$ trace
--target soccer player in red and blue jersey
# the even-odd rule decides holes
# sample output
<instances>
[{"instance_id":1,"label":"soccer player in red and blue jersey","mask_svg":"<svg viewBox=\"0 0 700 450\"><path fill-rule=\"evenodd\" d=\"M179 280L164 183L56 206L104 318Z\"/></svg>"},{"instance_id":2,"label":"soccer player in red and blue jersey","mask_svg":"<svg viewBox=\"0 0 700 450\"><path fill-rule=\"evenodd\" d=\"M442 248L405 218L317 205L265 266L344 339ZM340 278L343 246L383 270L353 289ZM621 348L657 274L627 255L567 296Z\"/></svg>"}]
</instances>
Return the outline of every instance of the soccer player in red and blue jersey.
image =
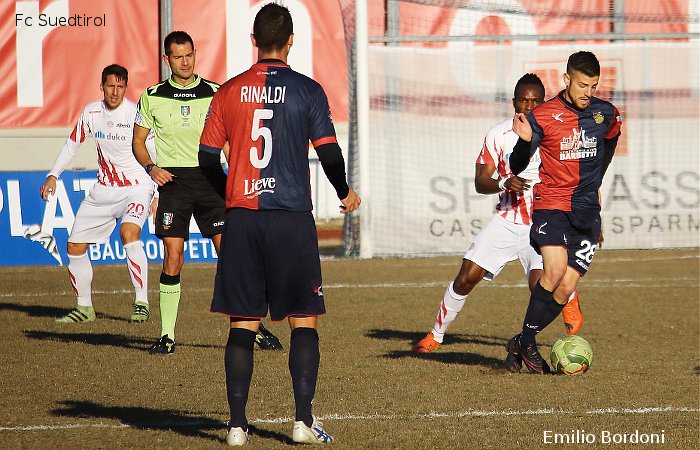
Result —
<instances>
[{"instance_id":1,"label":"soccer player in red and blue jersey","mask_svg":"<svg viewBox=\"0 0 700 450\"><path fill-rule=\"evenodd\" d=\"M581 51L569 56L566 72L563 76L566 88L552 99L540 105L528 114L515 114L512 130L520 137L509 160L512 173L519 174L526 167L531 155L538 149L541 158L540 181L535 187L535 198L532 227L530 232L531 244L543 256L543 275L532 290L521 333L513 337L507 345L506 367L515 373L521 369L521 360L532 373L549 373L550 369L539 353L536 342L536 335L557 317L581 278L587 272L598 244L601 226L599 197L598 192L604 175L612 159L620 133L622 119L617 108L610 103L593 96L597 88L600 76L600 65L593 52Z\"/></svg>"},{"instance_id":2,"label":"soccer player in red and blue jersey","mask_svg":"<svg viewBox=\"0 0 700 450\"><path fill-rule=\"evenodd\" d=\"M222 85L215 94L200 142L199 158L200 166L212 184L225 194L227 208L211 311L230 316L230 331L225 353L226 384L231 416L226 442L230 445L245 445L248 441L248 426L245 411L253 369L253 344L260 321L269 311L272 320L288 320L291 330L289 362L296 408L292 440L304 443L330 443L333 439L312 415L311 404L315 391L320 358L316 317L325 313L316 230L312 210L308 158L308 142L314 145L324 171L342 203L341 212L348 213L359 207L360 197L347 185L343 156L337 141L325 92L317 82L291 69L286 62L293 40L293 24L288 8L272 3L262 7L255 19L251 39L258 52L258 61L251 68ZM219 163L220 151L228 143L229 173L225 176Z\"/></svg>"}]
</instances>

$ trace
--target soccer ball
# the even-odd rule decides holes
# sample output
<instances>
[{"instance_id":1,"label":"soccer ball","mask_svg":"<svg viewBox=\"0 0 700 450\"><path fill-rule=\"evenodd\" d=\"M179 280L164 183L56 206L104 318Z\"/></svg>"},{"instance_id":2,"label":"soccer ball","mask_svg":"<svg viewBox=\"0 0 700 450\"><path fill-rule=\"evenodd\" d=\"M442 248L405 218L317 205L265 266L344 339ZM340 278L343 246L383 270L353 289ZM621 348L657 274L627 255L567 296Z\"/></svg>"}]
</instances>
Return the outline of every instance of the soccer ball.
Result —
<instances>
[{"instance_id":1,"label":"soccer ball","mask_svg":"<svg viewBox=\"0 0 700 450\"><path fill-rule=\"evenodd\" d=\"M578 335L572 335L570 336L565 336L559 339L552 345L550 357L551 363L555 371L569 375L578 375L587 371L592 363L592 349L589 343L582 337Z\"/></svg>"}]
</instances>

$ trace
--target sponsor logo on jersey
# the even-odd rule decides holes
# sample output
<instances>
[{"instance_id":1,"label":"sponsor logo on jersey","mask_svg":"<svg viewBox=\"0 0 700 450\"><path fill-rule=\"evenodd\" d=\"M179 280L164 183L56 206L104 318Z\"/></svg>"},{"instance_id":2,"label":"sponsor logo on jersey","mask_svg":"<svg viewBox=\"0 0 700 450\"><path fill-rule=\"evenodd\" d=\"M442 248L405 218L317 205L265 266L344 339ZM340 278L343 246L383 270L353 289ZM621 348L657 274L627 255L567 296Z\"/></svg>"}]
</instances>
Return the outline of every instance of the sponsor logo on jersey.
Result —
<instances>
[{"instance_id":1,"label":"sponsor logo on jersey","mask_svg":"<svg viewBox=\"0 0 700 450\"><path fill-rule=\"evenodd\" d=\"M593 118L596 124L602 124L604 120L604 118L601 112L597 112L593 114Z\"/></svg>"},{"instance_id":2,"label":"sponsor logo on jersey","mask_svg":"<svg viewBox=\"0 0 700 450\"><path fill-rule=\"evenodd\" d=\"M595 157L597 154L597 139L595 136L591 137L586 137L586 130L573 128L572 131L572 135L563 138L560 144L560 160L575 160Z\"/></svg>"},{"instance_id":3,"label":"sponsor logo on jersey","mask_svg":"<svg viewBox=\"0 0 700 450\"><path fill-rule=\"evenodd\" d=\"M274 193L276 182L275 178L269 177L270 178L254 179L244 179L244 194L248 199L253 198L258 196L264 193Z\"/></svg>"},{"instance_id":4,"label":"sponsor logo on jersey","mask_svg":"<svg viewBox=\"0 0 700 450\"><path fill-rule=\"evenodd\" d=\"M561 119L561 117L563 114L563 112L561 112L557 114L552 114L552 118L562 123L563 123L563 119Z\"/></svg>"},{"instance_id":5,"label":"sponsor logo on jersey","mask_svg":"<svg viewBox=\"0 0 700 450\"><path fill-rule=\"evenodd\" d=\"M181 115L184 116L189 116L191 111L191 110L189 105L185 105L181 106Z\"/></svg>"},{"instance_id":6,"label":"sponsor logo on jersey","mask_svg":"<svg viewBox=\"0 0 700 450\"><path fill-rule=\"evenodd\" d=\"M196 98L196 93L187 92L179 93L177 92L173 94L174 98Z\"/></svg>"},{"instance_id":7,"label":"sponsor logo on jersey","mask_svg":"<svg viewBox=\"0 0 700 450\"><path fill-rule=\"evenodd\" d=\"M323 296L322 286L318 286L320 287L313 288L315 289L313 290L316 295L320 297L324 297Z\"/></svg>"},{"instance_id":8,"label":"sponsor logo on jersey","mask_svg":"<svg viewBox=\"0 0 700 450\"><path fill-rule=\"evenodd\" d=\"M125 141L127 140L127 136L120 135L113 133L105 133L99 130L94 133L94 138L97 139L107 140L114 141Z\"/></svg>"},{"instance_id":9,"label":"sponsor logo on jersey","mask_svg":"<svg viewBox=\"0 0 700 450\"><path fill-rule=\"evenodd\" d=\"M117 128L131 128L131 124L119 123L116 124Z\"/></svg>"},{"instance_id":10,"label":"sponsor logo on jersey","mask_svg":"<svg viewBox=\"0 0 700 450\"><path fill-rule=\"evenodd\" d=\"M219 221L214 223L213 224L214 227L222 226L224 225L224 221Z\"/></svg>"}]
</instances>

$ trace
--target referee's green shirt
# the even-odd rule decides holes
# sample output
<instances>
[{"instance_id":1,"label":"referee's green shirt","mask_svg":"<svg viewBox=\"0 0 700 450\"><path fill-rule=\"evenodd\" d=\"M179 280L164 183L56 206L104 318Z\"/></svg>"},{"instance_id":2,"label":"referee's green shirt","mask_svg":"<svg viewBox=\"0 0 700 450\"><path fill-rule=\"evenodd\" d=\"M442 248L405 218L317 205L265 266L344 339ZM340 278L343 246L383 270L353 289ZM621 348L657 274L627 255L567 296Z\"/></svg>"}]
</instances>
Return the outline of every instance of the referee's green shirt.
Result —
<instances>
[{"instance_id":1,"label":"referee's green shirt","mask_svg":"<svg viewBox=\"0 0 700 450\"><path fill-rule=\"evenodd\" d=\"M170 78L145 90L139 100L135 123L142 127L155 130L155 141L158 167L198 167L199 142L212 98L219 85L195 75L195 80L187 86L182 86L176 83Z\"/></svg>"}]
</instances>

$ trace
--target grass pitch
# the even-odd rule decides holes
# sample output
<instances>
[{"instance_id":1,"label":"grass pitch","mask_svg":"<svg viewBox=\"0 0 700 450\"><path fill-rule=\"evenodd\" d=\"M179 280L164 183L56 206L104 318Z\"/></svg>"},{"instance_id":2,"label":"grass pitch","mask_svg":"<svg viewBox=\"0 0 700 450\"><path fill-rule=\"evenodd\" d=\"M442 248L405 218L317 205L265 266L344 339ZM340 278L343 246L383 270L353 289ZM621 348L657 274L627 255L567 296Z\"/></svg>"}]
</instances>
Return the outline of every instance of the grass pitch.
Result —
<instances>
[{"instance_id":1,"label":"grass pitch","mask_svg":"<svg viewBox=\"0 0 700 450\"><path fill-rule=\"evenodd\" d=\"M493 283L482 282L470 296L439 350L423 356L410 353L411 344L430 331L442 293L459 268L460 257L420 259L324 260L324 285L328 314L320 320L321 367L314 411L337 441L333 448L479 448L639 448L633 436L663 436L664 443L645 446L673 449L700 449L700 270L698 249L651 251L600 251L579 289L585 321L581 334L594 346L591 370L579 377L508 374L503 365L505 342L520 329L529 296L520 265L511 263ZM161 267L150 266L152 320L144 324L128 324L133 299L125 266L96 266L93 299L99 320L91 324L59 325L53 320L75 306L65 267L0 268L0 448L101 448L223 448L228 410L224 386L223 351L227 335L227 319L208 312L215 268L212 264L186 265L182 275L183 293L177 327L177 352L170 356L151 356L146 350L160 333L156 286ZM285 322L268 325L286 347L279 352L255 350L255 372L247 411L252 428L251 448L281 448L290 446L293 399L287 366L289 331ZM537 338L544 356L556 339L566 333L560 318ZM602 441L606 437L627 440L628 444ZM585 444L579 440L592 437L596 442Z\"/></svg>"}]
</instances>

